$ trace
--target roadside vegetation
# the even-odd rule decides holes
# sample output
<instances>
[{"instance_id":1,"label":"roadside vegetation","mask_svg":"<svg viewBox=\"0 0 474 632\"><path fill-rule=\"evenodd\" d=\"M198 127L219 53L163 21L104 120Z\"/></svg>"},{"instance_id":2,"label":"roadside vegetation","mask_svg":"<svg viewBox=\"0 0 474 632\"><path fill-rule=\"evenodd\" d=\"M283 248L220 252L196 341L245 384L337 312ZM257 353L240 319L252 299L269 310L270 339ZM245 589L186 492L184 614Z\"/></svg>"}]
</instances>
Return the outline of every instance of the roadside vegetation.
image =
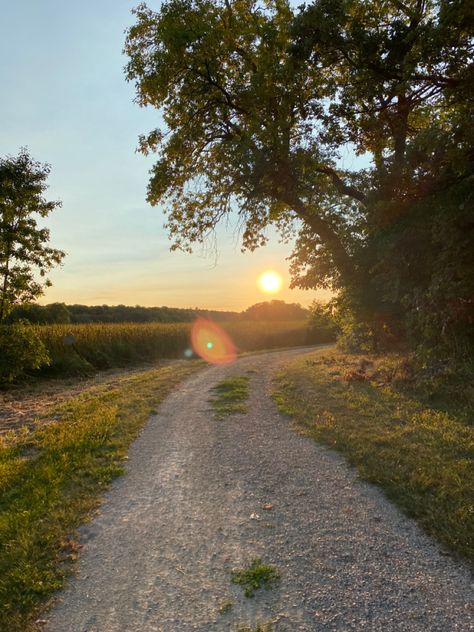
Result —
<instances>
[{"instance_id":1,"label":"roadside vegetation","mask_svg":"<svg viewBox=\"0 0 474 632\"><path fill-rule=\"evenodd\" d=\"M435 372L415 370L408 356L394 353L381 356L348 354L335 351L324 351L292 361L278 376L275 397L281 411L292 416L301 430L318 441L340 451L357 469L361 477L382 487L387 497L394 502L408 515L416 519L425 531L436 538L453 552L474 563L474 429L472 415L474 396L472 389L464 389L461 396L461 385L454 377L451 383L446 378L439 380Z\"/></svg>"},{"instance_id":2,"label":"roadside vegetation","mask_svg":"<svg viewBox=\"0 0 474 632\"><path fill-rule=\"evenodd\" d=\"M231 581L235 584L241 585L244 590L245 597L250 598L254 596L256 590L263 588L268 588L280 582L280 574L278 570L275 566L267 565L263 564L261 558L256 558L245 568L233 571Z\"/></svg>"},{"instance_id":3,"label":"roadside vegetation","mask_svg":"<svg viewBox=\"0 0 474 632\"><path fill-rule=\"evenodd\" d=\"M179 382L202 366L202 362L192 361L123 376L113 388L104 385L90 389L39 418L35 427L5 434L1 437L0 452L0 594L0 629L10 632L26 632L34 629L34 621L55 591L60 589L81 547L75 540L75 531L99 504L99 498L113 478L121 474L128 447L159 403Z\"/></svg>"},{"instance_id":4,"label":"roadside vegetation","mask_svg":"<svg viewBox=\"0 0 474 632\"><path fill-rule=\"evenodd\" d=\"M237 413L245 414L248 411L245 403L248 398L249 377L245 376L236 376L223 380L210 390L213 395L209 401L218 418Z\"/></svg>"},{"instance_id":5,"label":"roadside vegetation","mask_svg":"<svg viewBox=\"0 0 474 632\"><path fill-rule=\"evenodd\" d=\"M239 632L273 632L274 628L271 622L263 623L258 622L255 628L243 625L238 627L237 630Z\"/></svg>"},{"instance_id":6,"label":"roadside vegetation","mask_svg":"<svg viewBox=\"0 0 474 632\"><path fill-rule=\"evenodd\" d=\"M56 376L63 377L89 374L99 370L141 365L166 358L182 358L192 356L190 345L190 334L192 323L126 323L70 325L61 324L49 325L31 325L16 323L11 325L0 325L0 344L4 347L8 342L11 352L0 359L0 381L7 382L25 373L40 376ZM288 347L310 344L313 338L307 321L244 321L220 323L223 329L229 334L239 350L243 352L282 347ZM27 338L30 342L31 352L25 356L25 346L22 341Z\"/></svg>"}]
</instances>

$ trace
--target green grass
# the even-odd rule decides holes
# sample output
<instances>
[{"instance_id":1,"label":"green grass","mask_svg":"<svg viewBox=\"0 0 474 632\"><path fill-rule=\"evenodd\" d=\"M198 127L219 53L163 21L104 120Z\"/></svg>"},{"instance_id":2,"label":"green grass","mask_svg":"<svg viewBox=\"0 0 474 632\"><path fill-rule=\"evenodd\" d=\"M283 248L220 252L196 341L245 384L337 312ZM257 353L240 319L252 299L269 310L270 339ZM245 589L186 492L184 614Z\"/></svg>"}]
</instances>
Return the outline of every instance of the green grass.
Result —
<instances>
[{"instance_id":1,"label":"green grass","mask_svg":"<svg viewBox=\"0 0 474 632\"><path fill-rule=\"evenodd\" d=\"M356 466L361 477L382 487L386 495L408 515L416 519L422 528L456 553L474 563L474 428L472 424L472 408L469 416L454 399L450 407L437 408L428 404L421 392L418 397L413 384L404 388L385 379L383 368L388 362L383 358L370 358L368 368L360 369L360 358L326 351L292 361L278 377L275 398L281 410L294 418L299 428L318 441L342 452L351 464Z\"/></svg>"},{"instance_id":2,"label":"green grass","mask_svg":"<svg viewBox=\"0 0 474 632\"><path fill-rule=\"evenodd\" d=\"M115 387L96 387L71 400L40 421L36 429L4 435L0 448L0 616L0 629L10 632L25 632L33 628L33 622L54 592L62 587L80 547L75 540L75 529L85 521L99 502L99 498L113 478L121 474L127 449L159 402L179 382L203 365L199 362L185 362L123 377Z\"/></svg>"},{"instance_id":3,"label":"green grass","mask_svg":"<svg viewBox=\"0 0 474 632\"><path fill-rule=\"evenodd\" d=\"M252 561L250 565L244 569L232 571L231 578L232 583L243 586L245 596L249 598L254 596L254 592L262 587L267 588L279 582L280 575L276 567L262 564L261 558L257 558Z\"/></svg>"},{"instance_id":4,"label":"green grass","mask_svg":"<svg viewBox=\"0 0 474 632\"><path fill-rule=\"evenodd\" d=\"M216 414L219 418L229 415L239 413L243 414L247 412L247 408L244 402L248 399L248 395L249 377L245 376L236 376L224 380L211 389L213 395L209 400Z\"/></svg>"}]
</instances>

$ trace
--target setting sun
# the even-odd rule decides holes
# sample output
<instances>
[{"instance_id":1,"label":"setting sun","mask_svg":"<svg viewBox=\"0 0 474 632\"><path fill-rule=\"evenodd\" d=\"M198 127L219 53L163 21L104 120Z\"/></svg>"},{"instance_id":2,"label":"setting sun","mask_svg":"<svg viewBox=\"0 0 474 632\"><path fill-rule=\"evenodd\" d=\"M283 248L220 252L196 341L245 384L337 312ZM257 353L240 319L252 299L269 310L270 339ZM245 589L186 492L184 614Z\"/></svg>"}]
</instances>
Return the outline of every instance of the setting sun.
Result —
<instances>
[{"instance_id":1,"label":"setting sun","mask_svg":"<svg viewBox=\"0 0 474 632\"><path fill-rule=\"evenodd\" d=\"M271 293L276 293L281 290L282 285L283 281L281 275L273 271L267 271L259 276L258 281L258 285L263 292L273 294Z\"/></svg>"}]
</instances>

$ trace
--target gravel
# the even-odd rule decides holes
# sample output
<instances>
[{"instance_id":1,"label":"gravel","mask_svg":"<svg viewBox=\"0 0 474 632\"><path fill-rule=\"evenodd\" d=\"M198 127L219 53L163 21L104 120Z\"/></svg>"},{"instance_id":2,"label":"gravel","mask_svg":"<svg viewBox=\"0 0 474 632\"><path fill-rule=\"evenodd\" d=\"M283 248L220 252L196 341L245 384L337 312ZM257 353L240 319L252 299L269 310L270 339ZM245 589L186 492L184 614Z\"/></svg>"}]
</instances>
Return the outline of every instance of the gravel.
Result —
<instances>
[{"instance_id":1,"label":"gravel","mask_svg":"<svg viewBox=\"0 0 474 632\"><path fill-rule=\"evenodd\" d=\"M291 350L244 357L225 367L210 367L185 382L163 402L130 450L127 475L115 481L94 521L80 529L84 547L78 576L72 579L50 614L47 632L150 632L231 631L241 626L272 621L275 631L457 631L474 630L474 579L466 566L456 562L386 500L379 490L361 481L340 456L292 430L290 420L278 413L270 396L272 376L281 363L303 351ZM209 389L224 378L248 374L251 386L248 413L216 419L209 406ZM277 566L281 574L280 584L246 599L240 586L231 584L231 570L243 567L259 556L264 563Z\"/></svg>"}]
</instances>

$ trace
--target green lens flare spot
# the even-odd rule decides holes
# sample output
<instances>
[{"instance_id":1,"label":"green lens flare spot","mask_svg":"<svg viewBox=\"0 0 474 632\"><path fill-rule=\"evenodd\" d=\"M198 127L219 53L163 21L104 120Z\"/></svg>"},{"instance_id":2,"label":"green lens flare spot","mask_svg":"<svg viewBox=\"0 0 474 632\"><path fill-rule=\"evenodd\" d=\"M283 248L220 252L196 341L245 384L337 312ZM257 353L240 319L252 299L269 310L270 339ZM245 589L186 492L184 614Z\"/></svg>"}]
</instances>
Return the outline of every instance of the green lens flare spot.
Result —
<instances>
[{"instance_id":1,"label":"green lens flare spot","mask_svg":"<svg viewBox=\"0 0 474 632\"><path fill-rule=\"evenodd\" d=\"M214 345L213 346L213 342L209 342L211 341L207 342L207 345L206 345L208 349L212 349Z\"/></svg>"}]
</instances>

